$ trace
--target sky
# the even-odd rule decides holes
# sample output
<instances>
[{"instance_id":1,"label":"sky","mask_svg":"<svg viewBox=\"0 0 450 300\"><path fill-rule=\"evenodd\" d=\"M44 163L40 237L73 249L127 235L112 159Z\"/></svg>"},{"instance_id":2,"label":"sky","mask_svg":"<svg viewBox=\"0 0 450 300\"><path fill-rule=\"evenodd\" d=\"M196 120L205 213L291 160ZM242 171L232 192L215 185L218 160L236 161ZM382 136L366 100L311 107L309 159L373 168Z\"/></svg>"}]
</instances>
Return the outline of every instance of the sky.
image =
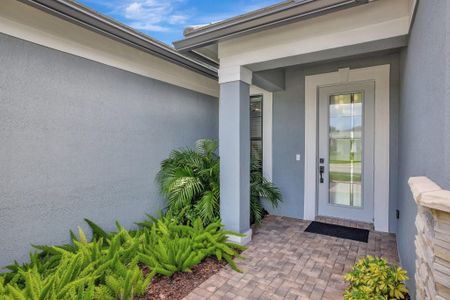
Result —
<instances>
[{"instance_id":1,"label":"sky","mask_svg":"<svg viewBox=\"0 0 450 300\"><path fill-rule=\"evenodd\" d=\"M78 2L98 12L115 19L131 27L163 42L170 45L175 41L183 38L183 32L184 28L190 25L199 25L221 20L247 12L273 4L282 0L78 0Z\"/></svg>"}]
</instances>

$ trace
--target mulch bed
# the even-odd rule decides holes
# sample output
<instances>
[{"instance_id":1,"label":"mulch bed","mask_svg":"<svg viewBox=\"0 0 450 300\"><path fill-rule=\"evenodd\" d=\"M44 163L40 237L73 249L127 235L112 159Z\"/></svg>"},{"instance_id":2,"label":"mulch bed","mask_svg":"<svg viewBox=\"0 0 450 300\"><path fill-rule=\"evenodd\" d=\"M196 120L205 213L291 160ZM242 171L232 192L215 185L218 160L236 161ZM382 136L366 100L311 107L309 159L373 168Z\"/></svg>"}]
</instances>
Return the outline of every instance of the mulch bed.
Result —
<instances>
[{"instance_id":1,"label":"mulch bed","mask_svg":"<svg viewBox=\"0 0 450 300\"><path fill-rule=\"evenodd\" d=\"M220 271L226 264L224 261L219 261L215 258L210 258L206 259L198 265L193 267L192 272L181 273L183 272L175 273L172 277L158 276L153 279L145 297L141 298L142 300L153 299L179 300L185 297L193 290L213 275ZM148 273L148 270L144 269L144 273Z\"/></svg>"}]
</instances>

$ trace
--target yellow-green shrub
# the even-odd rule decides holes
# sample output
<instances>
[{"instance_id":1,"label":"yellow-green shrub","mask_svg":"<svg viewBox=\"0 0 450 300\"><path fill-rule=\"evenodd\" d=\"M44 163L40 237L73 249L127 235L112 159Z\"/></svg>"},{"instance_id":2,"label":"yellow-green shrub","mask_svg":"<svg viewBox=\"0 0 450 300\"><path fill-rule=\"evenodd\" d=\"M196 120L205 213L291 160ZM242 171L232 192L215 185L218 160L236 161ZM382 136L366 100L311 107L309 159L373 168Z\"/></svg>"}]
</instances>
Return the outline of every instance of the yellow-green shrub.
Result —
<instances>
[{"instance_id":1,"label":"yellow-green shrub","mask_svg":"<svg viewBox=\"0 0 450 300\"><path fill-rule=\"evenodd\" d=\"M385 259L371 256L366 256L368 257L359 260L353 267L352 271L346 274L345 279L350 285L344 294L344 300L376 300L405 299L408 291L405 285L405 281L408 280L407 272L402 268L389 264Z\"/></svg>"}]
</instances>

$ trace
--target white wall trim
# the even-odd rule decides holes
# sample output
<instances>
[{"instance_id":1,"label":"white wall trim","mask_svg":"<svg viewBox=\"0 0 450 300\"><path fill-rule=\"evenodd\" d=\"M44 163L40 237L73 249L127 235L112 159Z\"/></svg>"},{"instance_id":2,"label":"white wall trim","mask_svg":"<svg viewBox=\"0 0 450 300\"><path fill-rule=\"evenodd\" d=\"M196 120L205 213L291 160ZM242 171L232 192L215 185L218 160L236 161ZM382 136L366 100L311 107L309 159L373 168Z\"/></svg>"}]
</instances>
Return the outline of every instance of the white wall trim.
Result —
<instances>
[{"instance_id":1,"label":"white wall trim","mask_svg":"<svg viewBox=\"0 0 450 300\"><path fill-rule=\"evenodd\" d=\"M18 38L44 46L81 57L168 83L219 98L219 86L217 81L148 53L142 51L81 27L25 4L15 0L0 0L0 32Z\"/></svg>"},{"instance_id":2,"label":"white wall trim","mask_svg":"<svg viewBox=\"0 0 450 300\"><path fill-rule=\"evenodd\" d=\"M219 84L236 81L242 81L250 85L251 85L252 81L252 71L242 66L234 66L222 67L222 65L219 69L218 73L219 77Z\"/></svg>"},{"instance_id":3,"label":"white wall trim","mask_svg":"<svg viewBox=\"0 0 450 300\"><path fill-rule=\"evenodd\" d=\"M272 143L273 135L272 137L273 127L273 93L265 90L261 88L254 86L250 86L250 95L263 95L263 175L271 182L273 177L272 164L272 154L273 148Z\"/></svg>"},{"instance_id":4,"label":"white wall trim","mask_svg":"<svg viewBox=\"0 0 450 300\"><path fill-rule=\"evenodd\" d=\"M305 164L304 213L305 220L314 220L317 212L317 131L317 110L318 88L322 86L333 85L344 83L369 80L375 80L375 139L374 160L375 164L374 175L374 222L375 230L385 232L389 232L389 149L390 127L389 123L390 117L389 107L390 97L390 65L382 65L359 69L342 69L336 72L307 76L305 79Z\"/></svg>"}]
</instances>

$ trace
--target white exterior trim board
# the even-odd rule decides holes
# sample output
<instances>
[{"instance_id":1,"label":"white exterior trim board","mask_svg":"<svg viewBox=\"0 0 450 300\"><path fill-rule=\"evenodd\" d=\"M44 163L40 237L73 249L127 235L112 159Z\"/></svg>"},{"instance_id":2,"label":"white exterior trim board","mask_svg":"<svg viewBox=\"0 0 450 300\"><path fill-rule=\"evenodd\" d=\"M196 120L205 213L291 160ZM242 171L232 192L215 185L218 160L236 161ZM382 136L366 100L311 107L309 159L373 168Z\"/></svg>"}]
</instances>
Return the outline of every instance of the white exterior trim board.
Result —
<instances>
[{"instance_id":1,"label":"white exterior trim board","mask_svg":"<svg viewBox=\"0 0 450 300\"><path fill-rule=\"evenodd\" d=\"M389 155L390 131L389 118L390 114L389 110L390 96L390 65L381 65L359 69L341 69L336 72L307 76L305 79L305 162L304 215L304 219L309 220L314 220L317 213L317 103L318 96L317 93L319 87L324 86L358 81L375 80L375 137L374 162L375 166L374 173L374 222L375 230L385 232L389 232Z\"/></svg>"}]
</instances>

